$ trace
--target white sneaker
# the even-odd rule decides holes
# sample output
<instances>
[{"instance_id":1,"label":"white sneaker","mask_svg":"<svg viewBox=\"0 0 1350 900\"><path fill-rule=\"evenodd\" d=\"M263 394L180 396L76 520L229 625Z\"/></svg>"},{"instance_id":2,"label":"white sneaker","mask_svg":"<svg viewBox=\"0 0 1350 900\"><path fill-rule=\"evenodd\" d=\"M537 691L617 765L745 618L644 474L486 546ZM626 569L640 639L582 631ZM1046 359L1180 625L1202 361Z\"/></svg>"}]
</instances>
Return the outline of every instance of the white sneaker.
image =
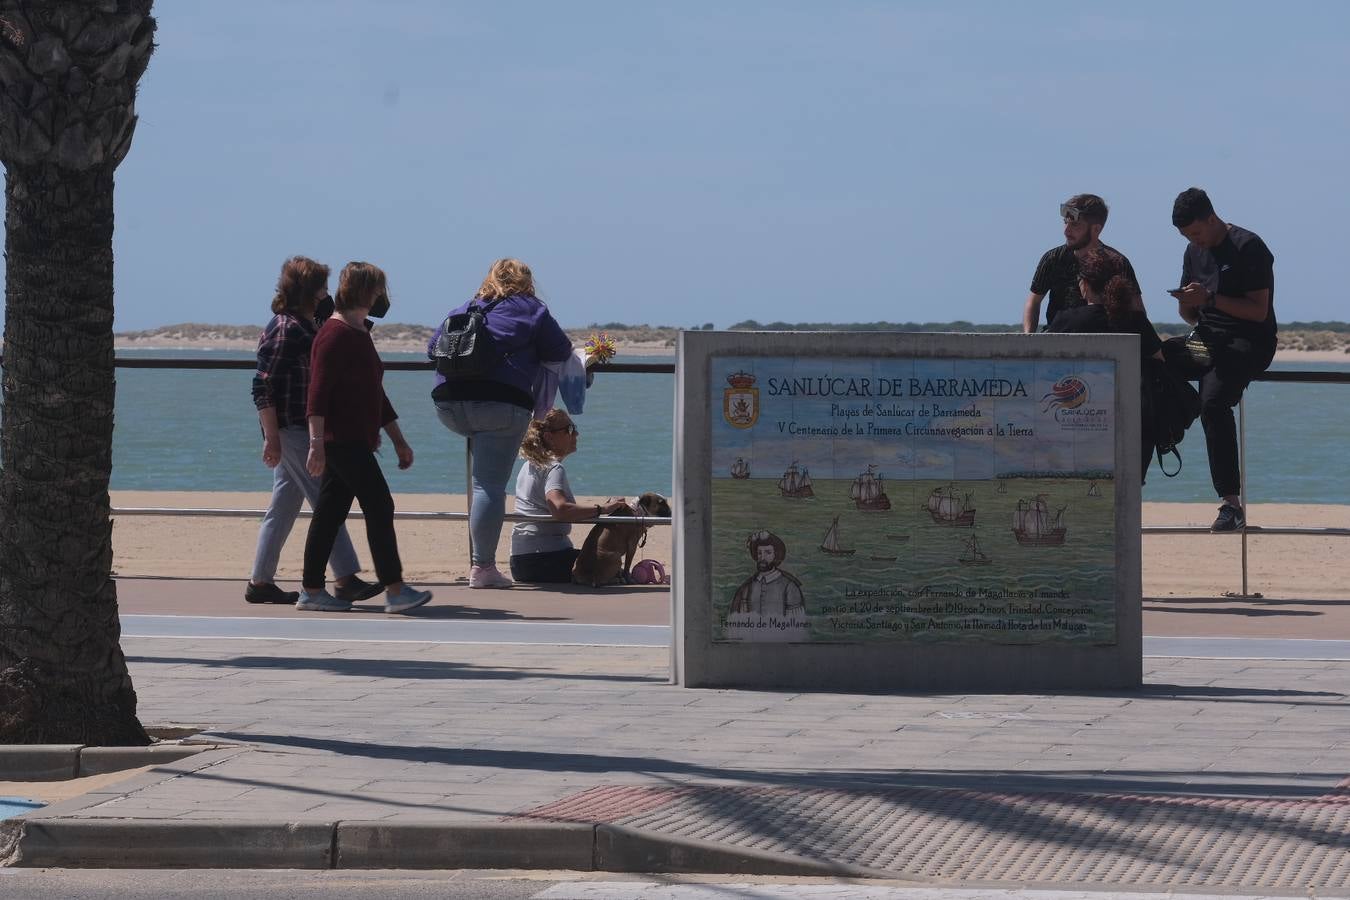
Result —
<instances>
[{"instance_id":1,"label":"white sneaker","mask_svg":"<svg viewBox=\"0 0 1350 900\"><path fill-rule=\"evenodd\" d=\"M418 591L405 583L400 593L391 598L387 597L384 609L385 613L403 613L426 604L433 596L432 591Z\"/></svg>"},{"instance_id":2,"label":"white sneaker","mask_svg":"<svg viewBox=\"0 0 1350 900\"><path fill-rule=\"evenodd\" d=\"M326 611L343 612L351 610L351 602L336 598L325 589L317 594L311 594L307 591L300 591L300 597L295 606L297 610L312 611Z\"/></svg>"},{"instance_id":3,"label":"white sneaker","mask_svg":"<svg viewBox=\"0 0 1350 900\"><path fill-rule=\"evenodd\" d=\"M469 582L469 588L511 588L514 583L511 579L500 572L495 565L485 566L473 566L470 571Z\"/></svg>"}]
</instances>

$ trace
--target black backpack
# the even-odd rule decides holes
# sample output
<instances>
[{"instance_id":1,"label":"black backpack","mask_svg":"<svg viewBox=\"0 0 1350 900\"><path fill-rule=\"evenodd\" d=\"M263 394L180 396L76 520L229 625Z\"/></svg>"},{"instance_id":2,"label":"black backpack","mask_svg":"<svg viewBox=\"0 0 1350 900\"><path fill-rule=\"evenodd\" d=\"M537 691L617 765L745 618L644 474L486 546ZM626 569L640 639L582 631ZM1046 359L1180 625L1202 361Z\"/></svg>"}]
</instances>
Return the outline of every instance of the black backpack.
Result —
<instances>
[{"instance_id":1,"label":"black backpack","mask_svg":"<svg viewBox=\"0 0 1350 900\"><path fill-rule=\"evenodd\" d=\"M1161 361L1149 359L1149 400L1152 408L1153 440L1160 470L1169 478L1179 474L1182 462L1178 447L1187 430L1200 414L1201 404L1199 393L1190 382L1177 376ZM1176 471L1168 472L1164 464L1164 456L1170 454L1177 458Z\"/></svg>"},{"instance_id":2,"label":"black backpack","mask_svg":"<svg viewBox=\"0 0 1350 900\"><path fill-rule=\"evenodd\" d=\"M501 360L495 341L486 328L486 316L499 300L494 300L480 305L472 305L464 312L450 314L444 321L431 355L438 373L449 381L480 379L486 378Z\"/></svg>"}]
</instances>

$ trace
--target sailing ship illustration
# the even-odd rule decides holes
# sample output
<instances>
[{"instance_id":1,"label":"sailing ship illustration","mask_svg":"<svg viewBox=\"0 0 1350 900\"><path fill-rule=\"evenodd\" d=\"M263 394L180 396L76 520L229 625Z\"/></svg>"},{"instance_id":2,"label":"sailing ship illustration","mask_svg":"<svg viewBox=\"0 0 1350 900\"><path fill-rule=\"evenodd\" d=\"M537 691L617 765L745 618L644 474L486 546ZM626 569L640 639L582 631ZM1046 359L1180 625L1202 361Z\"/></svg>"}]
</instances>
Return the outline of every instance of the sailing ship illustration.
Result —
<instances>
[{"instance_id":1,"label":"sailing ship illustration","mask_svg":"<svg viewBox=\"0 0 1350 900\"><path fill-rule=\"evenodd\" d=\"M974 524L976 509L971 504L971 493L962 493L953 482L947 486L934 489L930 494L925 505L934 523L947 526L968 527Z\"/></svg>"},{"instance_id":2,"label":"sailing ship illustration","mask_svg":"<svg viewBox=\"0 0 1350 900\"><path fill-rule=\"evenodd\" d=\"M972 532L968 538L962 538L968 551L957 558L960 565L967 566L983 566L992 564L992 558L982 551L979 546L976 534Z\"/></svg>"},{"instance_id":3,"label":"sailing ship illustration","mask_svg":"<svg viewBox=\"0 0 1350 900\"><path fill-rule=\"evenodd\" d=\"M1019 544L1034 546L1058 546L1064 543L1067 531L1063 521L1064 507L1052 510L1046 501L1044 494L1038 494L1032 499L1019 499L1013 518L1012 530Z\"/></svg>"},{"instance_id":4,"label":"sailing ship illustration","mask_svg":"<svg viewBox=\"0 0 1350 900\"><path fill-rule=\"evenodd\" d=\"M733 479L748 479L750 476L750 467L742 457L737 457L730 470L730 474Z\"/></svg>"},{"instance_id":5,"label":"sailing ship illustration","mask_svg":"<svg viewBox=\"0 0 1350 900\"><path fill-rule=\"evenodd\" d=\"M1101 493L1100 488L1095 480L1089 482L1087 493L1087 497L1100 497Z\"/></svg>"},{"instance_id":6,"label":"sailing ship illustration","mask_svg":"<svg viewBox=\"0 0 1350 900\"><path fill-rule=\"evenodd\" d=\"M874 473L875 465L869 464L864 472L859 474L852 484L850 490L850 499L854 500L857 509L867 511L889 510L892 506L885 492L884 478L880 473Z\"/></svg>"},{"instance_id":7,"label":"sailing ship illustration","mask_svg":"<svg viewBox=\"0 0 1350 900\"><path fill-rule=\"evenodd\" d=\"M779 481L778 486L783 497L793 499L801 499L815 497L808 469L804 467L799 469L795 460L785 471Z\"/></svg>"},{"instance_id":8,"label":"sailing ship illustration","mask_svg":"<svg viewBox=\"0 0 1350 900\"><path fill-rule=\"evenodd\" d=\"M1005 494L1008 492L1006 480L1004 479L999 479L997 488L996 493L1001 494Z\"/></svg>"},{"instance_id":9,"label":"sailing ship illustration","mask_svg":"<svg viewBox=\"0 0 1350 900\"><path fill-rule=\"evenodd\" d=\"M824 536L820 545L820 550L825 553L837 556L852 556L857 550L841 547L839 541L839 516L835 516Z\"/></svg>"}]
</instances>

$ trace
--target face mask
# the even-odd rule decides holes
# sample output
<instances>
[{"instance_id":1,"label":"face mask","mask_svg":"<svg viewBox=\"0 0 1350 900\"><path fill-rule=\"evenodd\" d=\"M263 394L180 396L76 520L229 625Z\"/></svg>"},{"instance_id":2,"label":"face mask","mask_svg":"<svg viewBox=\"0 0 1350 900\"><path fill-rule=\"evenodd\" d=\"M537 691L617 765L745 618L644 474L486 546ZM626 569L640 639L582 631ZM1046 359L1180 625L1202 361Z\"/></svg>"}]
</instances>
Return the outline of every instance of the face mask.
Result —
<instances>
[{"instance_id":1,"label":"face mask","mask_svg":"<svg viewBox=\"0 0 1350 900\"><path fill-rule=\"evenodd\" d=\"M328 296L317 302L314 314L314 319L317 324L322 325L328 318L332 316L335 310L335 304L332 296Z\"/></svg>"},{"instance_id":2,"label":"face mask","mask_svg":"<svg viewBox=\"0 0 1350 900\"><path fill-rule=\"evenodd\" d=\"M390 311L390 302L387 294L381 294L375 301L369 311L368 315L373 318L382 318Z\"/></svg>"}]
</instances>

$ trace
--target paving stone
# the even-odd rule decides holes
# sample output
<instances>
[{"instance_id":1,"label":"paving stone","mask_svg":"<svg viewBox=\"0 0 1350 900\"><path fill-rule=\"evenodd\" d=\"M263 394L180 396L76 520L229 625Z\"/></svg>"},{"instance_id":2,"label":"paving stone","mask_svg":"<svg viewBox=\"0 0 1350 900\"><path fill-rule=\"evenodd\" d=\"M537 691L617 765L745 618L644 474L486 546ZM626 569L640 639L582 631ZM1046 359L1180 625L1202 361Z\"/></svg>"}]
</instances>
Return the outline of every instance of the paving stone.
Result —
<instances>
[{"instance_id":1,"label":"paving stone","mask_svg":"<svg viewBox=\"0 0 1350 900\"><path fill-rule=\"evenodd\" d=\"M1221 660L1149 659L1151 685L1138 694L989 696L933 695L896 696L688 690L611 676L664 674L666 650L449 645L341 646L202 641L188 647L141 643L135 655L214 660L176 663L173 671L229 673L231 685L202 688L153 665L137 676L143 714L165 721L203 721L239 740L271 742L211 767L212 776L244 785L248 792L196 799L177 782L139 788L116 804L125 809L165 810L165 799L179 798L184 816L248 817L248 808L305 808L306 817L397 819L428 813L475 822L615 784L646 788L721 787L791 793L850 784L875 793L903 783L924 790L964 788L988 792L1136 791L1193 803L1195 796L1274 792L1301 800L1326 793L1350 773L1350 709L1344 697L1350 670L1345 664L1271 664ZM490 679L373 678L363 671L388 656L392 667L416 664L501 675ZM1006 853L1030 852L1036 839L1005 833ZM330 686L342 696L307 708L307 697ZM291 669L267 671L256 664L264 656L290 660ZM882 822L875 816L828 826L856 836L859 822ZM781 813L764 817L764 828L794 825ZM951 822L955 839L977 823Z\"/></svg>"}]
</instances>

